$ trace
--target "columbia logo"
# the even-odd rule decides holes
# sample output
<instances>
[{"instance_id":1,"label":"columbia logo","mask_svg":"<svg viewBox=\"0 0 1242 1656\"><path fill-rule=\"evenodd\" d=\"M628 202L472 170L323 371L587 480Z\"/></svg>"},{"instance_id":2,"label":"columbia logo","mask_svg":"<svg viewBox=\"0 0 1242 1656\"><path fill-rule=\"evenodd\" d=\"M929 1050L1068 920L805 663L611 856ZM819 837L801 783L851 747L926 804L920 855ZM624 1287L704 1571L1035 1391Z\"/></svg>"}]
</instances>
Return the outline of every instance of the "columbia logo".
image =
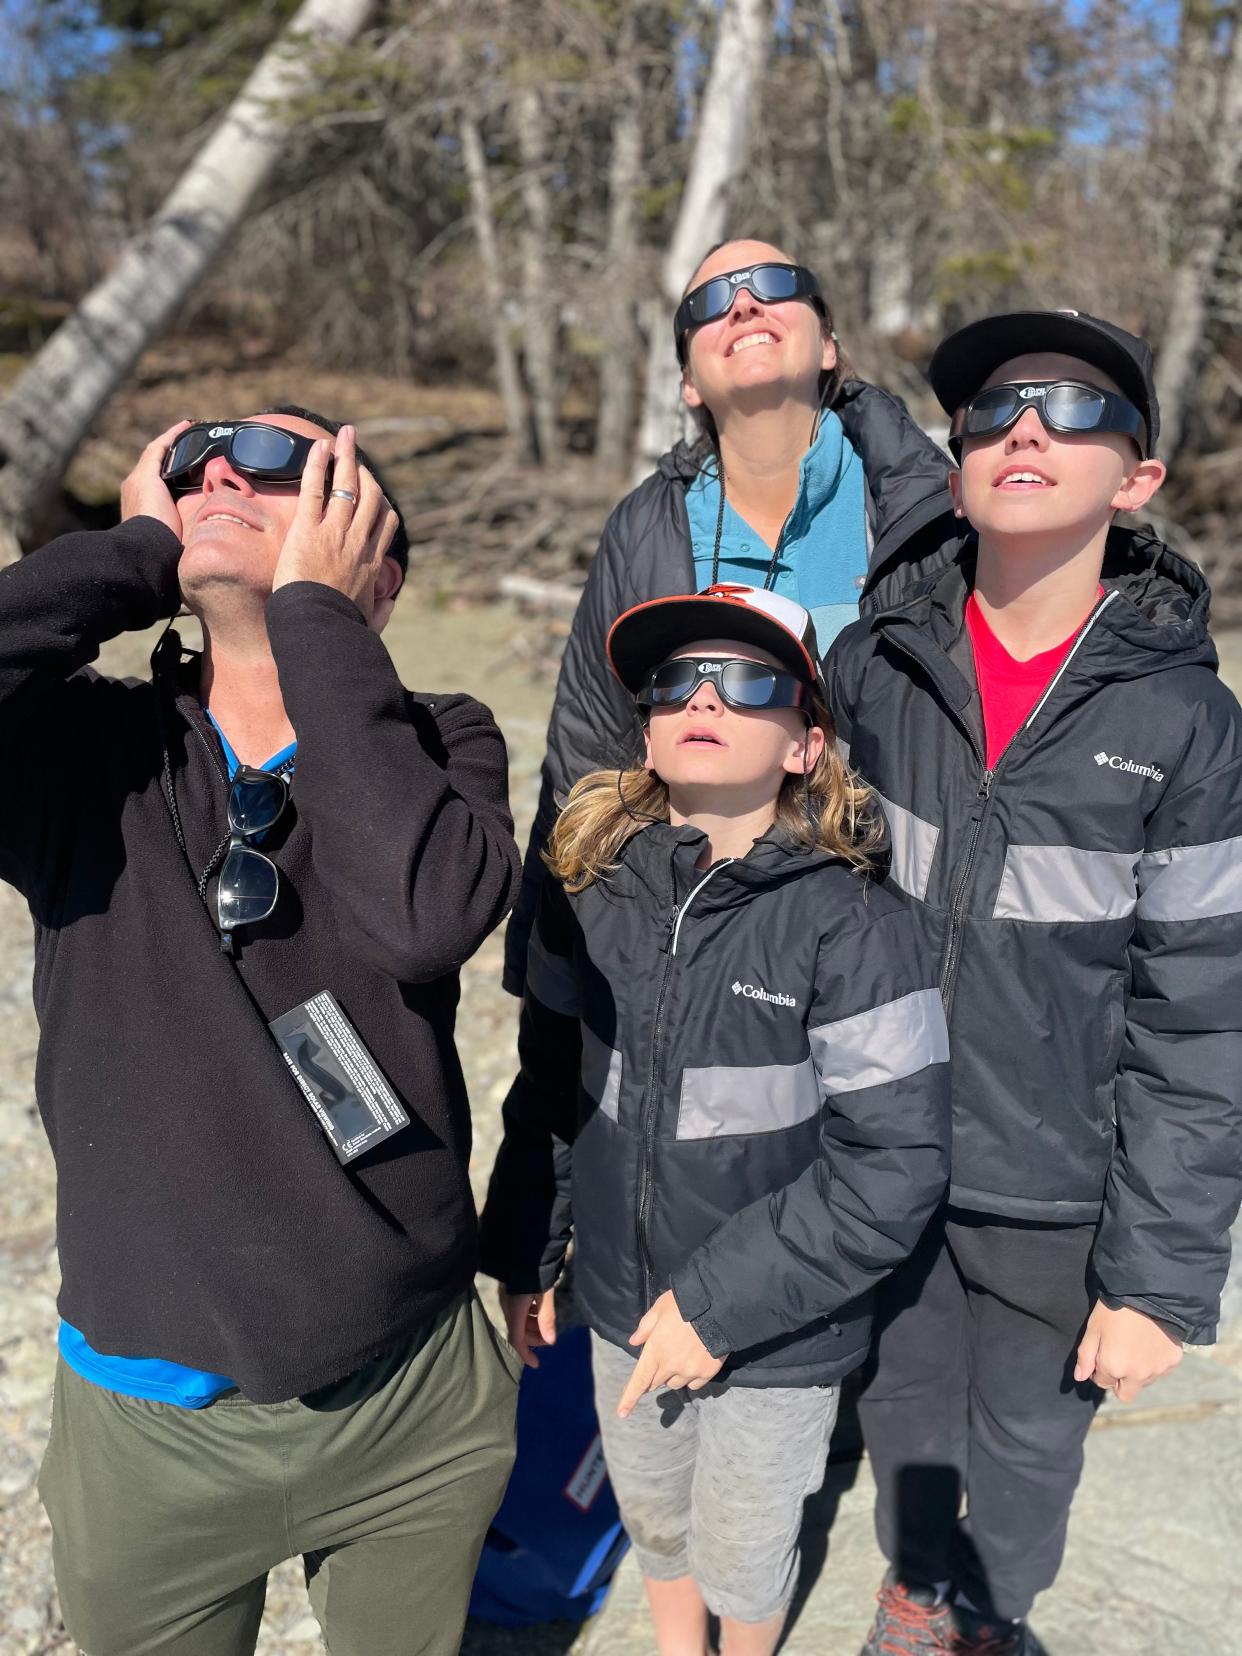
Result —
<instances>
[{"instance_id":1,"label":"columbia logo","mask_svg":"<svg viewBox=\"0 0 1242 1656\"><path fill-rule=\"evenodd\" d=\"M778 1006L796 1007L797 1003L795 998L780 992L773 993L761 987L736 981L731 985L732 993L736 996L741 995L747 998Z\"/></svg>"},{"instance_id":2,"label":"columbia logo","mask_svg":"<svg viewBox=\"0 0 1242 1656\"><path fill-rule=\"evenodd\" d=\"M1110 755L1102 750L1094 756L1095 763L1101 767L1107 766L1112 769L1141 775L1159 782L1165 781L1164 774L1157 765L1140 763L1118 755Z\"/></svg>"}]
</instances>

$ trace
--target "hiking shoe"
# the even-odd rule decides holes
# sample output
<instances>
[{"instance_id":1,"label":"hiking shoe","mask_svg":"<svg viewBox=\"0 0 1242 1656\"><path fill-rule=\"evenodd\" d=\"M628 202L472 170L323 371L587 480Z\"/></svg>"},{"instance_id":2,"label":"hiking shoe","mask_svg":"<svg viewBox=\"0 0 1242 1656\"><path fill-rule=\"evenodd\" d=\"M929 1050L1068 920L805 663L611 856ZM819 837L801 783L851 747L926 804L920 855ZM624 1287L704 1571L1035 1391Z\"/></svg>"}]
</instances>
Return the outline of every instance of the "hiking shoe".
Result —
<instances>
[{"instance_id":1,"label":"hiking shoe","mask_svg":"<svg viewBox=\"0 0 1242 1656\"><path fill-rule=\"evenodd\" d=\"M936 1589L901 1582L890 1568L878 1593L876 1615L860 1656L948 1656L953 1629L952 1615L947 1601L937 1602Z\"/></svg>"},{"instance_id":2,"label":"hiking shoe","mask_svg":"<svg viewBox=\"0 0 1242 1656\"><path fill-rule=\"evenodd\" d=\"M952 1656L1045 1656L1043 1648L1025 1622L1001 1622L957 1605L951 1609L951 1634L948 1649Z\"/></svg>"}]
</instances>

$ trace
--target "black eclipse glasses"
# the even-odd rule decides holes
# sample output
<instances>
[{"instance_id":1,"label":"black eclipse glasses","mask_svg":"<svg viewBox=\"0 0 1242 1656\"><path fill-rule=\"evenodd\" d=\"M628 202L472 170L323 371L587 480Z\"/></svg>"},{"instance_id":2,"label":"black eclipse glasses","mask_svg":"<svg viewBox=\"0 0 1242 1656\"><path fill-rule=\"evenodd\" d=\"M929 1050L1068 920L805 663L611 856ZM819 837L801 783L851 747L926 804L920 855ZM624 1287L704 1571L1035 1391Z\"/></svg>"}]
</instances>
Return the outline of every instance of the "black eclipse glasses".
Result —
<instances>
[{"instance_id":1,"label":"black eclipse glasses","mask_svg":"<svg viewBox=\"0 0 1242 1656\"><path fill-rule=\"evenodd\" d=\"M244 765L236 771L229 790L227 816L230 838L218 881L217 898L217 921L227 947L236 927L255 924L269 917L277 905L280 878L275 864L248 842L273 827L288 805L289 788L283 775Z\"/></svg>"},{"instance_id":2,"label":"black eclipse glasses","mask_svg":"<svg viewBox=\"0 0 1242 1656\"><path fill-rule=\"evenodd\" d=\"M1005 384L983 390L958 409L950 426L949 445L955 459L960 463L964 437L995 436L1015 424L1027 407L1034 407L1045 429L1058 434L1071 435L1102 431L1120 434L1135 440L1145 458L1148 452L1148 428L1141 411L1128 399L1083 382L1057 381Z\"/></svg>"},{"instance_id":3,"label":"black eclipse glasses","mask_svg":"<svg viewBox=\"0 0 1242 1656\"><path fill-rule=\"evenodd\" d=\"M678 706L687 702L702 683L710 683L725 704L735 709L746 711L780 708L808 710L811 702L811 689L794 675L751 660L736 658L675 658L665 662L654 670L636 697L638 706L649 709Z\"/></svg>"},{"instance_id":4,"label":"black eclipse glasses","mask_svg":"<svg viewBox=\"0 0 1242 1656\"><path fill-rule=\"evenodd\" d=\"M173 492L184 492L200 487L205 466L213 457L223 454L237 472L254 479L271 482L299 482L314 443L319 439L300 435L276 426L256 422L246 423L221 421L195 424L179 435L165 455L160 475Z\"/></svg>"},{"instance_id":5,"label":"black eclipse glasses","mask_svg":"<svg viewBox=\"0 0 1242 1656\"><path fill-rule=\"evenodd\" d=\"M822 315L826 314L819 283L811 271L802 266L779 263L764 263L711 278L690 291L681 301L674 315L674 331L678 359L684 366L686 337L691 329L726 314L731 308L738 292L744 289L761 302L773 303L806 298L814 303Z\"/></svg>"}]
</instances>

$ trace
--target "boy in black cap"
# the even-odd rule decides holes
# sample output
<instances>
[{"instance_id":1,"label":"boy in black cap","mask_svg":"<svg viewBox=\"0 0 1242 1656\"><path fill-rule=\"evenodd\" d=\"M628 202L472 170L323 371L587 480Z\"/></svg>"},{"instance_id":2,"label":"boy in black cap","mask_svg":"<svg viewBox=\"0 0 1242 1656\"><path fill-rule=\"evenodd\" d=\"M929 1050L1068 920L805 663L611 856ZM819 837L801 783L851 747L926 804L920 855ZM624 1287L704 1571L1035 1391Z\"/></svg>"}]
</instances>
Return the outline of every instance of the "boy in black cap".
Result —
<instances>
[{"instance_id":1,"label":"boy in black cap","mask_svg":"<svg viewBox=\"0 0 1242 1656\"><path fill-rule=\"evenodd\" d=\"M951 1035L954 1131L951 1194L914 1255L884 1286L862 1419L878 1487L877 1531L890 1565L864 1655L1027 1656L1038 1648L1024 1621L1035 1595L1056 1577L1087 1427L1106 1390L1125 1402L1179 1361L1183 1344L1212 1341L1241 1186L1237 1149L1242 1110L1242 712L1220 680L1206 627L1210 594L1200 572L1146 529L1115 528L1114 514L1140 512L1164 479L1148 344L1096 317L1062 310L988 317L949 337L934 354L929 377L952 423L954 507L968 529L956 560L898 605L843 632L827 663L833 713L854 765L883 797L891 833L891 880L905 891L938 960Z\"/></svg>"}]
</instances>

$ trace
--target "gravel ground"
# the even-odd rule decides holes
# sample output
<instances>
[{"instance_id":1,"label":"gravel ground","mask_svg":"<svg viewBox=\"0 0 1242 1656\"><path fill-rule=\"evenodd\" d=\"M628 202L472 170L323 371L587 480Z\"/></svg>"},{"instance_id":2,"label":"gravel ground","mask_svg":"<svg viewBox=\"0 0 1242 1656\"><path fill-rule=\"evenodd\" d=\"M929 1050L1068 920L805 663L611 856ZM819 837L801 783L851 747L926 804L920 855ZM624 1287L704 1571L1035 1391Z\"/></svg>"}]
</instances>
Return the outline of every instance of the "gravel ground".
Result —
<instances>
[{"instance_id":1,"label":"gravel ground","mask_svg":"<svg viewBox=\"0 0 1242 1656\"><path fill-rule=\"evenodd\" d=\"M1174 1485L1181 1466L1232 1467L1230 1490L1242 1483L1237 1418L1242 1399L1242 1341L1234 1340L1217 1353L1186 1362L1178 1386L1152 1397L1149 1436L1126 1431L1093 1433L1080 1520L1077 1511L1066 1570L1053 1607L1058 1626L1084 1628L1084 1637L1057 1644L1057 1656L1082 1650L1200 1654L1208 1646L1196 1631L1195 1609L1239 1621L1227 1557L1237 1557L1239 1502L1202 1505L1182 1488L1150 1483L1150 1467L1165 1467ZM32 959L28 918L17 896L0 885L0 1421L0 1656L44 1656L73 1649L58 1622L46 1524L33 1487L48 1428L50 1378L54 1367L56 1268L52 1165L32 1099L36 1029L28 998ZM410 595L399 607L388 639L407 683L428 689L469 689L493 706L511 745L514 805L522 841L532 812L551 684L521 666L531 625L506 607L421 610ZM844 1656L856 1649L878 1570L867 1512L866 1467L837 1473L811 1514L811 1556L819 1570L834 1513L830 1568L816 1581L789 1644L790 1655ZM501 1102L514 1062L514 1006L499 988L501 941L495 936L464 969L460 1028L477 1129L472 1171L478 1190L494 1154ZM470 1656L546 1656L571 1649L600 1656L648 1648L632 1563L603 1615L577 1638L569 1628L549 1628L514 1634L472 1625L465 1647ZM1147 1517L1170 1506L1173 1516L1149 1541L1154 1555L1140 1592L1125 1574L1126 1552L1109 1542L1108 1523L1118 1517L1111 1478L1136 1478L1148 1467ZM259 1649L261 1656L297 1656L322 1649L295 1563L273 1573ZM1131 1632L1120 1643L1099 1620L1091 1583L1102 1575L1106 1590L1132 1602ZM131 638L109 652L109 670L141 671L146 641ZM1242 639L1226 640L1232 680L1242 681ZM1206 1420L1214 1435L1176 1439ZM1210 1648L1242 1651L1222 1634ZM1170 1460L1153 1454L1161 1430Z\"/></svg>"}]
</instances>

